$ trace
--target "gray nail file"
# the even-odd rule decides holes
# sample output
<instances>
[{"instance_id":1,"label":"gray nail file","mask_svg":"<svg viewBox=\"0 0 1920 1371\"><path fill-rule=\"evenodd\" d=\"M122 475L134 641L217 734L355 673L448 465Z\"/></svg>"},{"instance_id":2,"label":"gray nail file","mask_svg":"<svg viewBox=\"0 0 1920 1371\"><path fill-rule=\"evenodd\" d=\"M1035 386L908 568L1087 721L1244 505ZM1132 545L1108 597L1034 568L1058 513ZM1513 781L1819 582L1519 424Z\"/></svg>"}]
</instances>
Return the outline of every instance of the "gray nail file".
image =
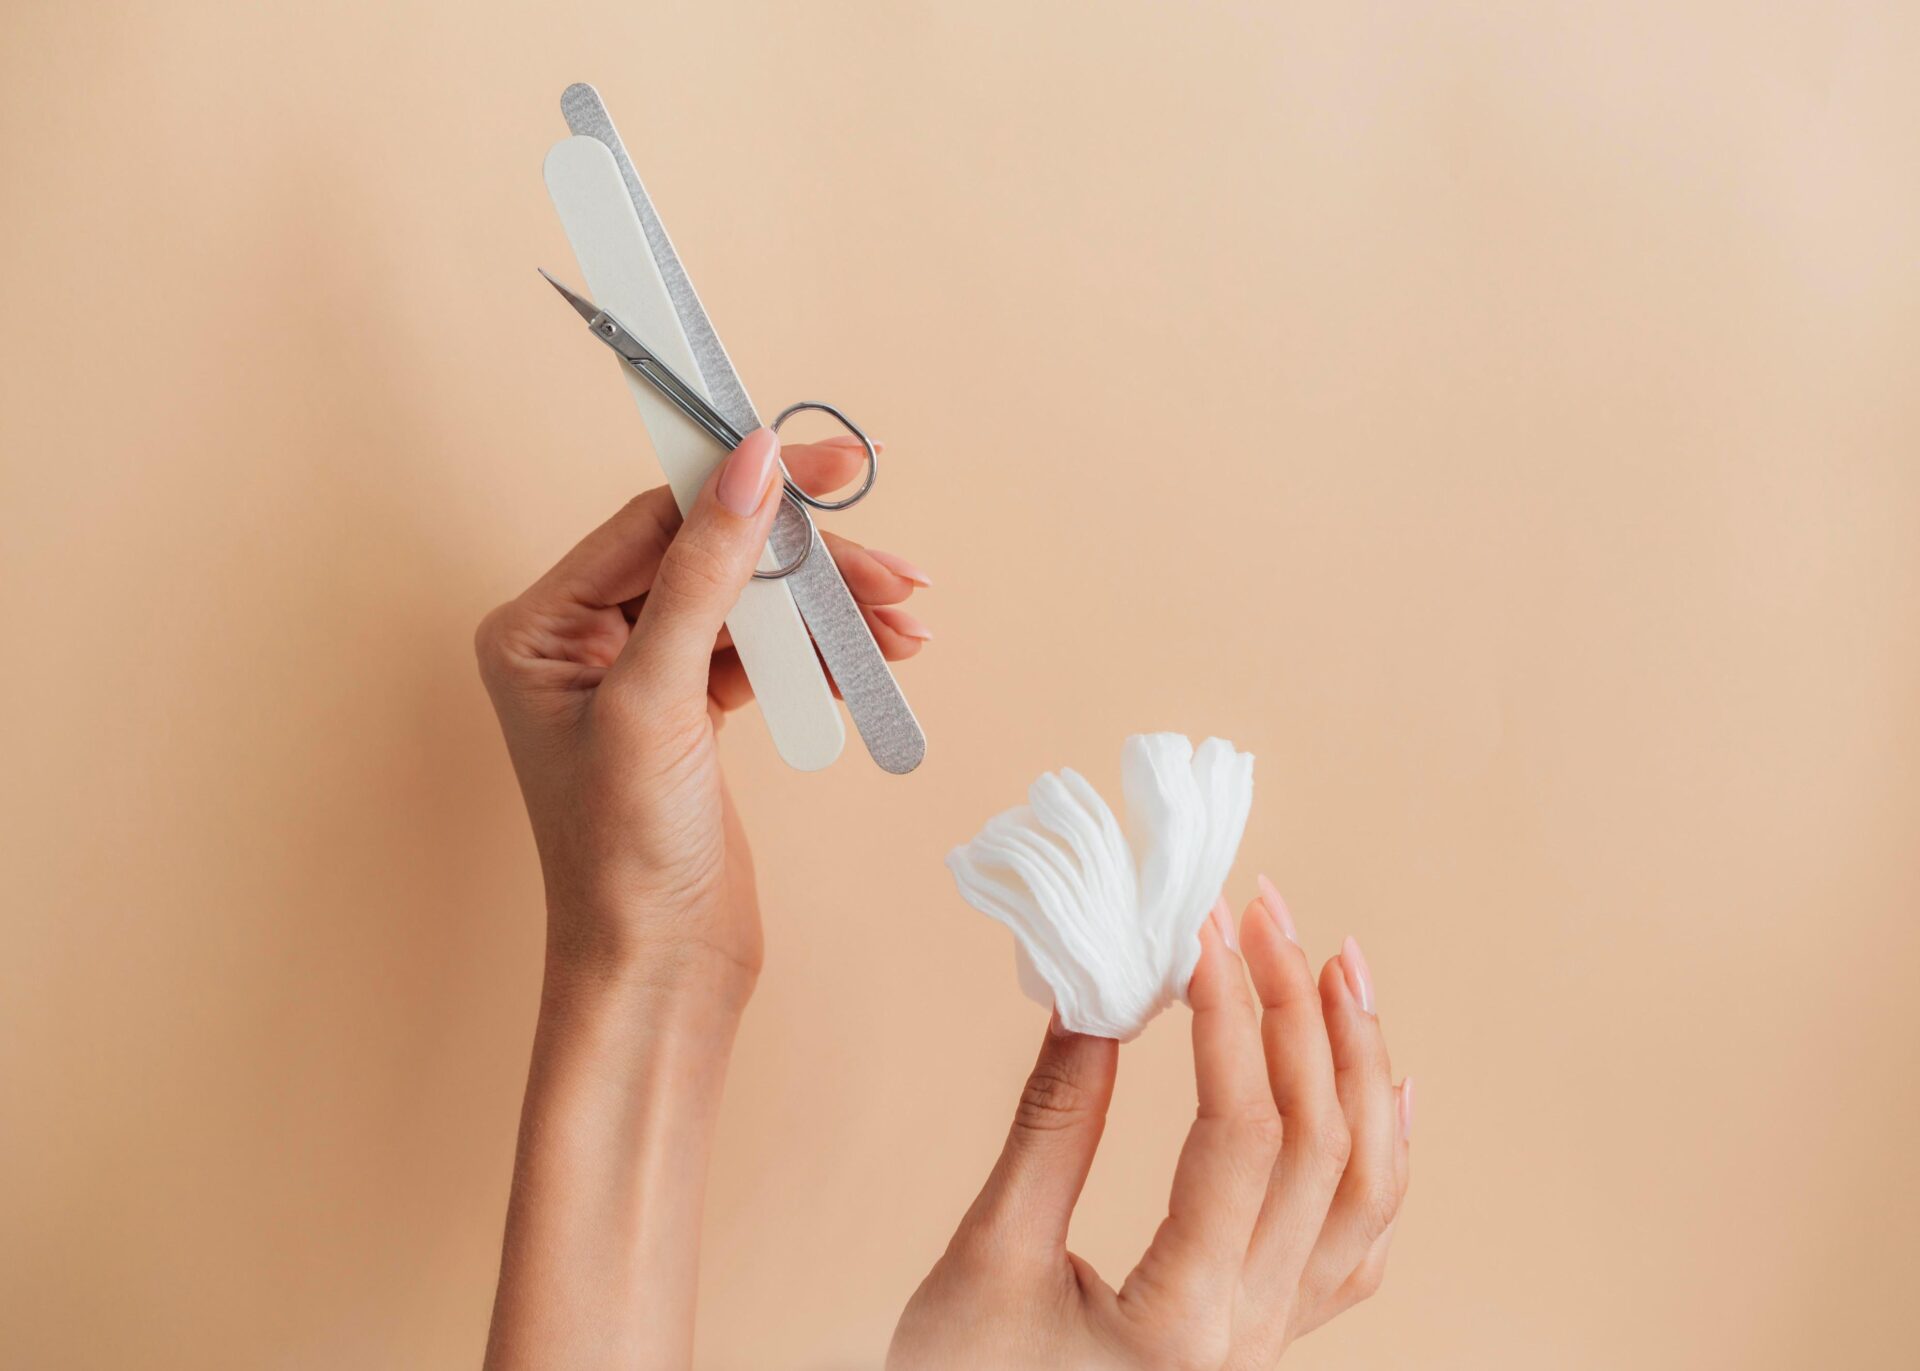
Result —
<instances>
[{"instance_id":1,"label":"gray nail file","mask_svg":"<svg viewBox=\"0 0 1920 1371\"><path fill-rule=\"evenodd\" d=\"M790 564L809 535L813 546L805 561L785 582L872 758L884 770L897 775L912 771L925 758L925 736L895 680L857 605L819 536L784 502L770 541L781 563ZM587 83L576 83L565 90L560 106L571 133L600 141L613 155L687 339L712 406L742 433L762 424L707 315L597 91Z\"/></svg>"}]
</instances>

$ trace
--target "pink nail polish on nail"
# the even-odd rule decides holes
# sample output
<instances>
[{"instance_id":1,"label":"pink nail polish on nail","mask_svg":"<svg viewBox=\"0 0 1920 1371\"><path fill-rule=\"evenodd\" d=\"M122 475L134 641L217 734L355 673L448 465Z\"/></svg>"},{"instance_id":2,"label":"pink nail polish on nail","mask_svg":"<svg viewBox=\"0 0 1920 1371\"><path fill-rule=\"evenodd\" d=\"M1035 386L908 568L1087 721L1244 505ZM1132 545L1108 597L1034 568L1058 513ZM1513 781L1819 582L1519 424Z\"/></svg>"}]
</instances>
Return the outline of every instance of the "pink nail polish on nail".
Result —
<instances>
[{"instance_id":1,"label":"pink nail polish on nail","mask_svg":"<svg viewBox=\"0 0 1920 1371\"><path fill-rule=\"evenodd\" d=\"M931 588L932 582L925 572L913 563L898 555L876 549L867 548L868 555L884 567L921 588Z\"/></svg>"},{"instance_id":2,"label":"pink nail polish on nail","mask_svg":"<svg viewBox=\"0 0 1920 1371\"><path fill-rule=\"evenodd\" d=\"M882 623L903 636L923 642L932 641L933 632L918 619L897 606L875 606L871 611Z\"/></svg>"},{"instance_id":3,"label":"pink nail polish on nail","mask_svg":"<svg viewBox=\"0 0 1920 1371\"><path fill-rule=\"evenodd\" d=\"M1301 945L1298 933L1289 909L1277 889L1265 875L1257 875L1257 889L1261 900L1285 936L1297 946Z\"/></svg>"},{"instance_id":4,"label":"pink nail polish on nail","mask_svg":"<svg viewBox=\"0 0 1920 1371\"><path fill-rule=\"evenodd\" d=\"M1356 940L1350 934L1343 942L1340 958L1349 989L1363 1011L1369 1013L1374 1013L1374 997L1369 968Z\"/></svg>"},{"instance_id":5,"label":"pink nail polish on nail","mask_svg":"<svg viewBox=\"0 0 1920 1371\"><path fill-rule=\"evenodd\" d=\"M760 427L747 435L733 452L724 460L716 487L716 496L721 505L737 516L746 517L758 510L767 492L778 464L779 440L770 429Z\"/></svg>"},{"instance_id":6,"label":"pink nail polish on nail","mask_svg":"<svg viewBox=\"0 0 1920 1371\"><path fill-rule=\"evenodd\" d=\"M1224 897L1216 901L1210 915L1216 924L1226 945L1235 952L1239 952L1239 941L1231 910Z\"/></svg>"},{"instance_id":7,"label":"pink nail polish on nail","mask_svg":"<svg viewBox=\"0 0 1920 1371\"><path fill-rule=\"evenodd\" d=\"M1412 1078L1408 1077L1402 1083L1399 1095L1399 1117L1402 1139L1410 1142L1414 1113L1414 1083Z\"/></svg>"}]
</instances>

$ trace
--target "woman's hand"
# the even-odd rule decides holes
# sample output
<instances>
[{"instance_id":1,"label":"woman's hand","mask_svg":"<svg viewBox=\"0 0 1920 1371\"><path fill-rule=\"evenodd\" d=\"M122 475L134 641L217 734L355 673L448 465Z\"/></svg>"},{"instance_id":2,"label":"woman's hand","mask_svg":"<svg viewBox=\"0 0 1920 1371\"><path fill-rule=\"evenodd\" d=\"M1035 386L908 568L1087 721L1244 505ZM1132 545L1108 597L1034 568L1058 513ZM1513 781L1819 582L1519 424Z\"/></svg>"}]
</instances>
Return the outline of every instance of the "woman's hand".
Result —
<instances>
[{"instance_id":1,"label":"woman's hand","mask_svg":"<svg viewBox=\"0 0 1920 1371\"><path fill-rule=\"evenodd\" d=\"M1050 1028L999 1161L942 1257L906 1307L889 1352L889 1367L1077 1370L1081 1368L1268 1368L1292 1341L1372 1293L1381 1282L1394 1221L1407 1188L1412 1082L1393 1085L1368 967L1351 938L1315 979L1278 894L1265 880L1240 925L1245 961L1227 943L1232 921L1224 902L1206 926L1189 994L1199 1109L1173 1177L1169 1211L1146 1253L1117 1292L1065 1247L1071 1213L1092 1164L1114 1083L1118 1044Z\"/></svg>"},{"instance_id":2,"label":"woman's hand","mask_svg":"<svg viewBox=\"0 0 1920 1371\"><path fill-rule=\"evenodd\" d=\"M752 573L781 499L775 436L764 428L748 436L709 481L683 524L666 488L637 497L516 600L489 615L477 634L477 652L524 792L545 875L548 899L548 953L487 1356L487 1367L686 1367L690 1357L700 1218L712 1132L734 1033L761 961L761 937L749 853L718 767L715 730L751 693L723 623ZM896 605L926 580L909 563L829 537L832 553L887 658L912 656L928 633ZM832 490L858 471L860 448L827 443L787 451L793 477L813 491Z\"/></svg>"},{"instance_id":3,"label":"woman's hand","mask_svg":"<svg viewBox=\"0 0 1920 1371\"><path fill-rule=\"evenodd\" d=\"M761 937L750 858L719 768L714 737L725 713L751 699L751 689L723 626L763 547L780 502L778 439L766 428L749 435L706 487L684 524L669 490L661 486L634 499L523 594L487 615L475 637L481 671L499 716L530 815L548 889L550 959L599 972L643 965L662 978L691 958L732 983L743 1001L761 964ZM866 550L828 534L827 544L887 659L910 658L930 634L898 605L927 579L905 559ZM857 439L790 447L784 457L796 482L823 494L858 474L863 454Z\"/></svg>"}]
</instances>

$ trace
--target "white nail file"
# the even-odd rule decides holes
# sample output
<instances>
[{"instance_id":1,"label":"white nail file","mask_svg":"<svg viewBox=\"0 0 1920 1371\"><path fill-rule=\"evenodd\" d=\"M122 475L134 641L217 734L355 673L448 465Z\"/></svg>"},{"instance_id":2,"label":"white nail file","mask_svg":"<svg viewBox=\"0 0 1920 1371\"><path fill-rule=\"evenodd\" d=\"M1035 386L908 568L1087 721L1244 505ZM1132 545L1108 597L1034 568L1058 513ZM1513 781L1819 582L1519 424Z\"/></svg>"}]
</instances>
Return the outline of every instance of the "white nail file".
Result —
<instances>
[{"instance_id":1,"label":"white nail file","mask_svg":"<svg viewBox=\"0 0 1920 1371\"><path fill-rule=\"evenodd\" d=\"M699 370L614 158L604 144L590 137L575 136L554 144L545 161L546 183L593 300L632 331L691 384L701 385ZM845 728L808 631L784 580L749 582L726 623L779 755L795 769L816 770L833 763L845 744ZM620 368L678 504L685 511L724 454L700 428L624 366ZM770 549L762 553L761 570L777 570L781 559Z\"/></svg>"}]
</instances>

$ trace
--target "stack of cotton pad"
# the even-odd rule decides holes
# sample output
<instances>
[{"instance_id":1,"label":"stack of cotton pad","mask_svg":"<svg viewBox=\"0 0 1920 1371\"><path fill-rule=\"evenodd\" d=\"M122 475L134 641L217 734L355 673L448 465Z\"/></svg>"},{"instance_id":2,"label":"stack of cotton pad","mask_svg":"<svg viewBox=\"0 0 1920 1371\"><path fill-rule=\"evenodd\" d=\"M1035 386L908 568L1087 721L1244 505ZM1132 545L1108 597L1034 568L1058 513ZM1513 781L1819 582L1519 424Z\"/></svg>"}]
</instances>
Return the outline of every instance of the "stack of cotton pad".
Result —
<instances>
[{"instance_id":1,"label":"stack of cotton pad","mask_svg":"<svg viewBox=\"0 0 1920 1371\"><path fill-rule=\"evenodd\" d=\"M1196 749L1179 733L1133 735L1122 748L1125 831L1105 801L1081 775L1069 769L1041 775L1028 790L1029 803L993 817L973 840L953 850L946 859L961 894L973 907L1011 928L1016 938L1020 986L1033 1000L1056 1008L1067 1030L1128 1041L1175 998L1183 998L1199 953L1198 931L1218 897L1238 848L1251 805L1253 757L1214 737Z\"/></svg>"}]
</instances>

